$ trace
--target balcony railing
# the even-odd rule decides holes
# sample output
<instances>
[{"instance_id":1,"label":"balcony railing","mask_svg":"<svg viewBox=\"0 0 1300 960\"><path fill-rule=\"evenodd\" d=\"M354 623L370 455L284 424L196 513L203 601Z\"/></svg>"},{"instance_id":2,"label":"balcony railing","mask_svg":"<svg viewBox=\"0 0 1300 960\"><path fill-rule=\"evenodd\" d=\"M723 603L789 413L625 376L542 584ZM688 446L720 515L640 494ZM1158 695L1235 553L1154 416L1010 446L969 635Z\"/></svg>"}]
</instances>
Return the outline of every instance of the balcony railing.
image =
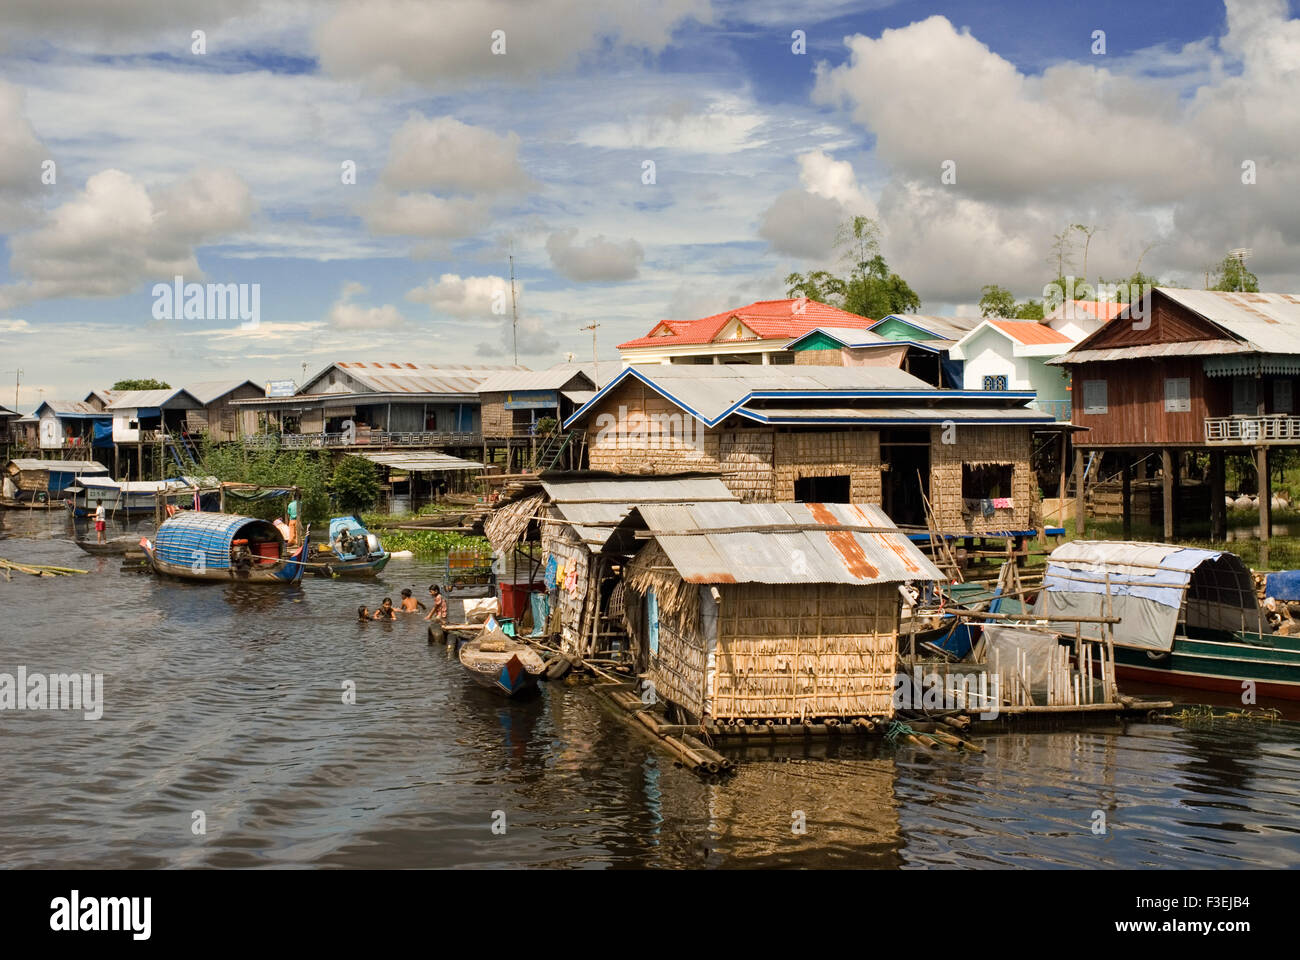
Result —
<instances>
[{"instance_id":1,"label":"balcony railing","mask_svg":"<svg viewBox=\"0 0 1300 960\"><path fill-rule=\"evenodd\" d=\"M1284 415L1265 416L1241 416L1204 419L1206 444L1243 445L1282 444L1300 444L1300 416Z\"/></svg>"},{"instance_id":2,"label":"balcony railing","mask_svg":"<svg viewBox=\"0 0 1300 960\"><path fill-rule=\"evenodd\" d=\"M432 431L392 432L371 430L351 433L281 434L257 434L244 436L241 441L246 449L310 449L356 447L384 448L395 447L439 447L474 446L481 444L481 437L478 433Z\"/></svg>"},{"instance_id":3,"label":"balcony railing","mask_svg":"<svg viewBox=\"0 0 1300 960\"><path fill-rule=\"evenodd\" d=\"M1069 422L1071 418L1071 400L1045 400L1035 399L1028 404L1031 408L1050 415L1058 422Z\"/></svg>"}]
</instances>

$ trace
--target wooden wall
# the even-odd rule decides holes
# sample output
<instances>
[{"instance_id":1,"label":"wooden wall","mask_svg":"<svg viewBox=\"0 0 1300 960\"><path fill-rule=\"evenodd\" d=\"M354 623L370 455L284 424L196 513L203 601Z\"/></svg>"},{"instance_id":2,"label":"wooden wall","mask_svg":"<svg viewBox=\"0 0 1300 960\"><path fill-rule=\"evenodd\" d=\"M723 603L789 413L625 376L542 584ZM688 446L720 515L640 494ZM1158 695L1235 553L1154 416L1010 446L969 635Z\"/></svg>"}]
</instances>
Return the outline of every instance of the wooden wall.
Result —
<instances>
[{"instance_id":1,"label":"wooden wall","mask_svg":"<svg viewBox=\"0 0 1300 960\"><path fill-rule=\"evenodd\" d=\"M1081 447L1122 444L1147 445L1200 445L1204 443L1204 419L1208 416L1227 416L1232 414L1232 377L1210 378L1205 376L1201 358L1172 357L1155 359L1146 358L1077 364L1072 366L1072 418L1074 423L1088 428L1088 432L1075 436L1074 443ZM1189 380L1190 408L1187 412L1165 412L1165 379L1184 377ZM1107 414L1086 414L1084 406L1084 380L1103 379L1107 382Z\"/></svg>"},{"instance_id":2,"label":"wooden wall","mask_svg":"<svg viewBox=\"0 0 1300 960\"><path fill-rule=\"evenodd\" d=\"M500 392L480 394L480 401L482 436L490 438L507 438L513 435L513 411L505 408L505 392Z\"/></svg>"},{"instance_id":3,"label":"wooden wall","mask_svg":"<svg viewBox=\"0 0 1300 960\"><path fill-rule=\"evenodd\" d=\"M879 431L849 428L836 432L794 432L782 430L775 434L772 502L793 502L795 482L801 478L846 475L850 477L850 497L852 502L880 504L881 500L881 459Z\"/></svg>"}]
</instances>

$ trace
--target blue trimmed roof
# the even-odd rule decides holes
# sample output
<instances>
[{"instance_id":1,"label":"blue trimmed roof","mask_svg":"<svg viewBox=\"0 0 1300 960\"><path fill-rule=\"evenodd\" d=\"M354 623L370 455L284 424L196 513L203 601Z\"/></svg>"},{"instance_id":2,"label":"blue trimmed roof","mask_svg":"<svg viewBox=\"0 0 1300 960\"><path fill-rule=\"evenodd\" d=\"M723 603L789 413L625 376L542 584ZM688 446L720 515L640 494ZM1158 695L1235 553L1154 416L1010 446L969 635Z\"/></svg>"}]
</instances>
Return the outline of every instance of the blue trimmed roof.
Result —
<instances>
[{"instance_id":1,"label":"blue trimmed roof","mask_svg":"<svg viewBox=\"0 0 1300 960\"><path fill-rule=\"evenodd\" d=\"M159 528L154 539L156 554L160 560L182 566L192 566L198 552L203 554L205 566L212 569L228 569L230 565L230 550L232 541L238 538L239 531L251 524L265 524L269 522L250 517L220 513L198 512L181 512L164 522Z\"/></svg>"}]
</instances>

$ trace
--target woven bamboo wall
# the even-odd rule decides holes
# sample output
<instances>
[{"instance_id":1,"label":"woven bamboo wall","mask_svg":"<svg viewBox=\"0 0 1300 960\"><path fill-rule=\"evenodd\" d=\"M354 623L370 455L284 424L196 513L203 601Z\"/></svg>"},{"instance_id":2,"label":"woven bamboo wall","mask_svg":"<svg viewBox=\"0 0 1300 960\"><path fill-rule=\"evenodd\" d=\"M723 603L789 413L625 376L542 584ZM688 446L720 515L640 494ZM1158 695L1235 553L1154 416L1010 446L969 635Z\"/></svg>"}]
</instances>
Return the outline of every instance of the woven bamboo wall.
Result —
<instances>
[{"instance_id":1,"label":"woven bamboo wall","mask_svg":"<svg viewBox=\"0 0 1300 960\"><path fill-rule=\"evenodd\" d=\"M844 366L844 359L840 348L834 349L810 350L801 350L794 353L795 365L836 366Z\"/></svg>"},{"instance_id":2,"label":"woven bamboo wall","mask_svg":"<svg viewBox=\"0 0 1300 960\"><path fill-rule=\"evenodd\" d=\"M930 496L939 527L942 531L978 533L1029 529L1031 508L1036 496L1036 482L1030 465L1032 432L1029 426L959 426L955 428L954 443L942 443L944 427L933 427L931 434L931 485ZM962 495L962 464L996 463L1013 465L1012 486L1013 507L996 509L993 516L986 519L976 511L972 514L965 511Z\"/></svg>"},{"instance_id":3,"label":"woven bamboo wall","mask_svg":"<svg viewBox=\"0 0 1300 960\"><path fill-rule=\"evenodd\" d=\"M770 429L742 429L718 431L718 458L724 484L745 502L772 502L773 491L774 432Z\"/></svg>"},{"instance_id":4,"label":"woven bamboo wall","mask_svg":"<svg viewBox=\"0 0 1300 960\"><path fill-rule=\"evenodd\" d=\"M638 475L675 473L693 470L714 471L718 470L718 438L715 432L706 430L692 417L638 381L629 380L610 394L602 405L586 422L589 462L591 469Z\"/></svg>"},{"instance_id":5,"label":"woven bamboo wall","mask_svg":"<svg viewBox=\"0 0 1300 960\"><path fill-rule=\"evenodd\" d=\"M881 503L881 470L879 432L847 429L836 432L777 432L774 445L774 473L771 500L775 502L794 501L794 483L799 478L850 475L852 503Z\"/></svg>"},{"instance_id":6,"label":"woven bamboo wall","mask_svg":"<svg viewBox=\"0 0 1300 960\"><path fill-rule=\"evenodd\" d=\"M497 438L510 437L513 433L513 411L505 409L505 392L496 392L480 394L481 424L481 432L483 436Z\"/></svg>"},{"instance_id":7,"label":"woven bamboo wall","mask_svg":"<svg viewBox=\"0 0 1300 960\"><path fill-rule=\"evenodd\" d=\"M782 585L747 584L723 587L711 715L717 718L767 719L869 716L892 716L900 596L893 584L857 586L796 584Z\"/></svg>"},{"instance_id":8,"label":"woven bamboo wall","mask_svg":"<svg viewBox=\"0 0 1300 960\"><path fill-rule=\"evenodd\" d=\"M560 611L561 646L567 653L577 652L585 624L584 616L590 564L590 554L587 546L579 541L570 525L543 522L541 526L544 566L551 556L555 556L558 564L564 566L559 587L557 605ZM573 591L565 589L569 569L577 569Z\"/></svg>"},{"instance_id":9,"label":"woven bamboo wall","mask_svg":"<svg viewBox=\"0 0 1300 960\"><path fill-rule=\"evenodd\" d=\"M652 589L656 592L659 609L659 636L657 653L649 657L649 677L658 698L684 708L695 718L701 717L704 710L705 656L704 640L700 633L698 586L684 582L671 567L666 555L658 543L652 542L641 550L625 570L625 584L631 598L627 608L644 614L644 595Z\"/></svg>"}]
</instances>

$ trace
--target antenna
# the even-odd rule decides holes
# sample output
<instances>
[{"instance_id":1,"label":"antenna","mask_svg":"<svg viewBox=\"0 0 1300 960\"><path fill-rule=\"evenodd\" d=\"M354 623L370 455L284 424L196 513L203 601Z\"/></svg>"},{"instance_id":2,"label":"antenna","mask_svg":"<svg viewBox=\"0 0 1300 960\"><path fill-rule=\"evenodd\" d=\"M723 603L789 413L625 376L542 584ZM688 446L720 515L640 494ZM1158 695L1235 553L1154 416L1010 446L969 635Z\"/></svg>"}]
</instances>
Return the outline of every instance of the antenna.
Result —
<instances>
[{"instance_id":1,"label":"antenna","mask_svg":"<svg viewBox=\"0 0 1300 960\"><path fill-rule=\"evenodd\" d=\"M1245 263L1246 259L1253 255L1253 248L1237 248L1229 251L1229 257L1238 261L1240 265L1240 269L1238 275L1238 292L1244 292L1244 278L1246 270Z\"/></svg>"},{"instance_id":2,"label":"antenna","mask_svg":"<svg viewBox=\"0 0 1300 960\"><path fill-rule=\"evenodd\" d=\"M24 371L20 368L15 371L15 399L14 410L17 412L19 408L19 384Z\"/></svg>"},{"instance_id":3,"label":"antenna","mask_svg":"<svg viewBox=\"0 0 1300 960\"><path fill-rule=\"evenodd\" d=\"M591 330L593 343L593 379L599 389L600 384L597 354L597 338L596 331L599 325L594 320L591 324L579 328L580 331Z\"/></svg>"},{"instance_id":4,"label":"antenna","mask_svg":"<svg viewBox=\"0 0 1300 960\"><path fill-rule=\"evenodd\" d=\"M512 335L513 345L514 365L518 366L517 328L518 322L512 247L513 243L511 240L511 251L509 255L510 281L512 304Z\"/></svg>"}]
</instances>

